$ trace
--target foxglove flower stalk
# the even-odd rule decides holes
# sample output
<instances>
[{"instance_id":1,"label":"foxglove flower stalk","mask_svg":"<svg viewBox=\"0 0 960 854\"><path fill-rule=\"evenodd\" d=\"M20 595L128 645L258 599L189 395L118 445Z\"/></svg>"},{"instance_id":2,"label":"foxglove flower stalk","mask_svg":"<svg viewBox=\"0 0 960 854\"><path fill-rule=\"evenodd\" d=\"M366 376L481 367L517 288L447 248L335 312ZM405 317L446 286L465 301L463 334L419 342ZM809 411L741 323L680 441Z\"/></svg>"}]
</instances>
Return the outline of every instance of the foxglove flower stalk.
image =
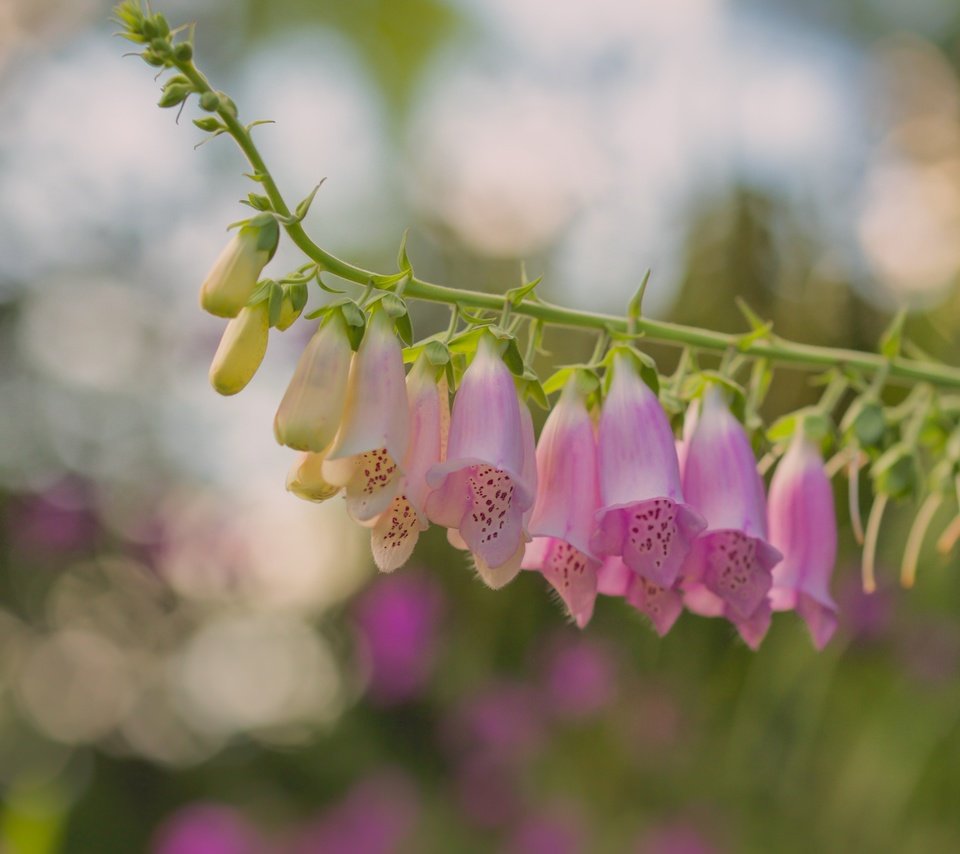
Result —
<instances>
[{"instance_id":1,"label":"foxglove flower stalk","mask_svg":"<svg viewBox=\"0 0 960 854\"><path fill-rule=\"evenodd\" d=\"M465 373L454 401L446 460L430 468L427 474L427 484L434 490L428 497L426 506L428 519L451 530L449 536L454 545L465 545L475 557L478 574L490 587L497 588L506 584L519 572L527 537L524 527L524 514L532 507L536 489L536 475L533 451L534 438L529 412L519 399L512 375L500 357L496 340L488 333L480 339L475 357Z\"/></svg>"},{"instance_id":2,"label":"foxglove flower stalk","mask_svg":"<svg viewBox=\"0 0 960 854\"><path fill-rule=\"evenodd\" d=\"M267 213L255 218L239 228L220 254L202 285L200 293L200 302L203 309L214 315L231 318L236 317L254 294L260 273L275 253L279 238L279 227L275 218Z\"/></svg>"},{"instance_id":3,"label":"foxglove flower stalk","mask_svg":"<svg viewBox=\"0 0 960 854\"><path fill-rule=\"evenodd\" d=\"M426 477L427 470L441 461L449 427L449 406L446 380L442 375L438 383L437 370L425 355L421 355L408 375L406 383L410 414L410 440L403 466L404 473L400 493L395 497L386 511L379 516L371 532L371 545L375 563L382 572L391 572L406 563L412 553L421 532L430 527L426 512L426 500L429 493Z\"/></svg>"},{"instance_id":4,"label":"foxglove flower stalk","mask_svg":"<svg viewBox=\"0 0 960 854\"><path fill-rule=\"evenodd\" d=\"M401 465L406 452L409 429L409 413L401 348L392 320L384 309L375 309L371 316L363 339L351 363L343 415L335 438L323 461L322 476L330 485L344 487L348 512L358 522L369 523L387 509L399 490L402 474Z\"/></svg>"},{"instance_id":5,"label":"foxglove flower stalk","mask_svg":"<svg viewBox=\"0 0 960 854\"><path fill-rule=\"evenodd\" d=\"M227 324L209 370L209 379L213 387L218 393L228 396L240 392L250 381L258 369L266 352L269 333L269 316L267 302L263 301L252 306L246 306Z\"/></svg>"},{"instance_id":6,"label":"foxglove flower stalk","mask_svg":"<svg viewBox=\"0 0 960 854\"><path fill-rule=\"evenodd\" d=\"M581 386L582 380L575 375L566 384L559 400L546 420L535 454L539 485L528 528L533 540L526 546L522 568L539 570L560 596L578 626L582 629L591 618L597 593L597 570L601 563L593 554L590 545L595 513L599 505L596 443L593 424L586 402L587 390Z\"/></svg>"},{"instance_id":7,"label":"foxglove flower stalk","mask_svg":"<svg viewBox=\"0 0 960 854\"><path fill-rule=\"evenodd\" d=\"M767 595L771 585L771 570L781 558L780 552L767 542L764 492L748 437L743 428L730 412L719 389L710 385L704 394L696 424L687 446L683 477L684 495L706 520L708 527L696 540L681 571L687 608L708 616L725 615L735 623L749 645L758 643L770 622Z\"/></svg>"},{"instance_id":8,"label":"foxglove flower stalk","mask_svg":"<svg viewBox=\"0 0 960 854\"><path fill-rule=\"evenodd\" d=\"M832 488L817 444L805 436L801 427L793 438L771 481L768 511L771 544L783 552L783 561L773 569L770 598L773 611L796 610L805 621L817 649L822 649L833 635L837 624L837 607L829 592L829 584L836 559L837 545L837 529Z\"/></svg>"},{"instance_id":9,"label":"foxglove flower stalk","mask_svg":"<svg viewBox=\"0 0 960 854\"><path fill-rule=\"evenodd\" d=\"M310 340L300 358L274 419L274 432L278 443L302 451L321 452L329 446L335 437L344 410L352 351L347 331L347 325L341 312L335 309L330 311Z\"/></svg>"},{"instance_id":10,"label":"foxglove flower stalk","mask_svg":"<svg viewBox=\"0 0 960 854\"><path fill-rule=\"evenodd\" d=\"M594 553L602 557L619 556L631 570L663 588L671 588L696 536L705 528L705 521L684 500L673 432L656 395L639 376L631 355L620 350L614 357L611 384L603 404L598 433L599 483L602 508L597 515L597 528L591 541Z\"/></svg>"}]
</instances>

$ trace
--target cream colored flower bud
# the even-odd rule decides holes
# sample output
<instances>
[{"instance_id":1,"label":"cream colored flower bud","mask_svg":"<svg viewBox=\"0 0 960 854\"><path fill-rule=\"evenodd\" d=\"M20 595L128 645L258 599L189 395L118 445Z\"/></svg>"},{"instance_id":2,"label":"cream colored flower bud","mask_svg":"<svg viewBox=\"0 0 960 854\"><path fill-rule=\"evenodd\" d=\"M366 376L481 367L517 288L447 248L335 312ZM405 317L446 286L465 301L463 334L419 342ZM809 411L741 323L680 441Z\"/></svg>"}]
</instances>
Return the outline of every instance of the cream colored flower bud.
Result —
<instances>
[{"instance_id":1,"label":"cream colored flower bud","mask_svg":"<svg viewBox=\"0 0 960 854\"><path fill-rule=\"evenodd\" d=\"M274 423L274 432L279 443L298 450L319 452L330 444L336 434L344 408L352 352L345 322L341 312L333 311L314 334L301 356L289 385L277 411Z\"/></svg>"},{"instance_id":2,"label":"cream colored flower bud","mask_svg":"<svg viewBox=\"0 0 960 854\"><path fill-rule=\"evenodd\" d=\"M261 223L245 225L232 237L217 259L201 287L200 298L201 307L206 311L217 316L236 317L252 296L261 272L275 251L279 235L276 220L271 217Z\"/></svg>"},{"instance_id":3,"label":"cream colored flower bud","mask_svg":"<svg viewBox=\"0 0 960 854\"><path fill-rule=\"evenodd\" d=\"M222 395L233 395L242 390L250 381L258 369L266 352L269 330L269 314L267 302L263 301L254 305L243 308L237 317L230 320L224 332L210 368L209 376L212 387Z\"/></svg>"},{"instance_id":4,"label":"cream colored flower bud","mask_svg":"<svg viewBox=\"0 0 960 854\"><path fill-rule=\"evenodd\" d=\"M340 491L340 487L329 484L324 478L322 472L324 453L303 453L296 461L287 476L286 489L306 501L321 502L333 497Z\"/></svg>"}]
</instances>

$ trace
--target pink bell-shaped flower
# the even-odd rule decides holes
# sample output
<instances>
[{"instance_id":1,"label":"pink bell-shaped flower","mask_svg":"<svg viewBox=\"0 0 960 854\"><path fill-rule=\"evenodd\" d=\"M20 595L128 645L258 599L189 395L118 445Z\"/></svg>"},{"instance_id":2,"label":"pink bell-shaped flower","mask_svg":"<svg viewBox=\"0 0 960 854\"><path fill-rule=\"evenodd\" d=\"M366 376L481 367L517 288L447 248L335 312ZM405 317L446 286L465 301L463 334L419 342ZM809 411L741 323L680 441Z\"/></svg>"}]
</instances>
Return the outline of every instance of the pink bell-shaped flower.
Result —
<instances>
[{"instance_id":1,"label":"pink bell-shaped flower","mask_svg":"<svg viewBox=\"0 0 960 854\"><path fill-rule=\"evenodd\" d=\"M773 585L769 596L774 611L796 610L806 623L816 648L821 650L831 638L837 626L837 607L829 592L829 584L836 560L837 546L837 527L832 490L818 446L804 435L801 427L794 436L771 481L768 509L771 544L783 552L783 561L772 570Z\"/></svg>"},{"instance_id":2,"label":"pink bell-shaped flower","mask_svg":"<svg viewBox=\"0 0 960 854\"><path fill-rule=\"evenodd\" d=\"M598 430L598 450L601 509L597 515L597 527L592 539L592 549L598 557L619 556L630 569L661 587L671 588L695 539L705 526L704 519L684 501L673 431L656 395L644 382L635 368L633 356L621 349L614 357L610 387L603 404Z\"/></svg>"},{"instance_id":3,"label":"pink bell-shaped flower","mask_svg":"<svg viewBox=\"0 0 960 854\"><path fill-rule=\"evenodd\" d=\"M747 624L767 607L767 594L771 585L771 570L781 558L780 552L767 542L764 492L748 437L740 424L730 412L719 389L711 385L705 392L694 429L687 444L683 477L684 493L688 500L707 520L708 528L696 540L681 571L687 608L708 616L725 615L738 625ZM755 626L747 633L755 636Z\"/></svg>"},{"instance_id":4,"label":"pink bell-shaped flower","mask_svg":"<svg viewBox=\"0 0 960 854\"><path fill-rule=\"evenodd\" d=\"M322 476L330 485L344 487L348 512L357 522L368 523L387 509L400 488L402 474L401 465L406 453L409 430L409 411L402 354L392 320L385 310L375 309L371 316L363 339L351 363L343 416L335 439L323 462Z\"/></svg>"},{"instance_id":5,"label":"pink bell-shaped flower","mask_svg":"<svg viewBox=\"0 0 960 854\"><path fill-rule=\"evenodd\" d=\"M535 455L539 486L528 529L533 539L527 546L522 564L523 568L539 570L560 596L578 626L582 629L591 618L597 593L597 571L601 562L593 555L590 545L595 513L599 505L596 444L593 424L586 402L586 392L577 376L572 376L544 425Z\"/></svg>"},{"instance_id":6,"label":"pink bell-shaped flower","mask_svg":"<svg viewBox=\"0 0 960 854\"><path fill-rule=\"evenodd\" d=\"M422 354L408 375L406 384L410 411L410 440L403 466L404 473L400 491L383 514L378 517L371 532L371 546L375 562L381 571L390 572L405 564L412 553L421 532L430 527L426 512L426 500L430 490L426 480L426 472L443 458L449 426L449 406L446 379L441 375L438 383L437 370Z\"/></svg>"},{"instance_id":7,"label":"pink bell-shaped flower","mask_svg":"<svg viewBox=\"0 0 960 854\"><path fill-rule=\"evenodd\" d=\"M465 545L475 557L478 574L490 587L497 588L509 582L519 571L527 538L524 528L524 514L532 507L536 489L536 475L533 457L533 431L528 410L519 400L513 376L500 357L496 338L483 333L474 358L464 375L453 404L446 461L429 468L426 482L434 491L427 497L426 508L429 520L451 529L448 536L455 546Z\"/></svg>"}]
</instances>

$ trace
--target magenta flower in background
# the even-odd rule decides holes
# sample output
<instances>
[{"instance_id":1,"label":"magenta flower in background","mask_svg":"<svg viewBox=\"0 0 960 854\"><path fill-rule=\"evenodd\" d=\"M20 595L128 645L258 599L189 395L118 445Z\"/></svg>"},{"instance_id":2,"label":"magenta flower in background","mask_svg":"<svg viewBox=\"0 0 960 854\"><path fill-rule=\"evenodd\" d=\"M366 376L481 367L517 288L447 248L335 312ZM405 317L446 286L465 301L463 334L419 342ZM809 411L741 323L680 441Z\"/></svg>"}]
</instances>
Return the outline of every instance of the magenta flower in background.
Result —
<instances>
[{"instance_id":1,"label":"magenta flower in background","mask_svg":"<svg viewBox=\"0 0 960 854\"><path fill-rule=\"evenodd\" d=\"M239 811L226 805L197 803L180 809L165 820L155 833L151 845L152 854L263 854L268 850L256 830Z\"/></svg>"},{"instance_id":2,"label":"magenta flower in background","mask_svg":"<svg viewBox=\"0 0 960 854\"><path fill-rule=\"evenodd\" d=\"M509 854L578 854L589 850L586 844L586 835L581 823L576 817L575 805L558 805L551 809L537 812L524 817L507 839L505 850Z\"/></svg>"},{"instance_id":3,"label":"magenta flower in background","mask_svg":"<svg viewBox=\"0 0 960 854\"><path fill-rule=\"evenodd\" d=\"M806 623L816 648L821 650L831 638L837 626L837 607L829 591L829 585L836 561L837 547L837 528L832 489L819 449L815 443L804 436L801 427L793 438L771 481L768 510L771 544L782 552L784 558L772 571L773 586L770 592L771 605L774 611L796 610Z\"/></svg>"},{"instance_id":4,"label":"magenta flower in background","mask_svg":"<svg viewBox=\"0 0 960 854\"><path fill-rule=\"evenodd\" d=\"M528 447L532 430L523 423L529 413L519 399L512 374L500 358L497 341L487 333L480 338L476 355L464 375L454 401L446 460L430 468L426 481L433 491L426 500L427 516L435 523L451 529L451 542L457 545L465 544L475 558L478 574L491 588L500 588L514 578L519 570L527 538L524 528L524 514L532 507L536 490Z\"/></svg>"},{"instance_id":5,"label":"magenta flower in background","mask_svg":"<svg viewBox=\"0 0 960 854\"><path fill-rule=\"evenodd\" d=\"M409 849L409 840L416 827L419 811L418 795L412 782L398 772L382 772L357 784L340 803L329 808L298 834L293 843L286 850L291 854L394 854Z\"/></svg>"},{"instance_id":6,"label":"magenta flower in background","mask_svg":"<svg viewBox=\"0 0 960 854\"><path fill-rule=\"evenodd\" d=\"M0 537L27 554L58 554L92 548L101 529L92 502L92 494L83 484L74 480L64 480L40 494L15 497L10 500L7 528Z\"/></svg>"},{"instance_id":7,"label":"magenta flower in background","mask_svg":"<svg viewBox=\"0 0 960 854\"><path fill-rule=\"evenodd\" d=\"M381 571L390 572L407 562L422 532L430 526L426 514L426 500L429 493L426 477L427 470L441 461L447 440L449 425L449 406L446 380L442 375L438 384L436 369L425 356L420 356L407 378L407 389L411 420L409 445L403 464L404 473L400 493L376 522L371 533L371 545L375 562Z\"/></svg>"},{"instance_id":8,"label":"magenta flower in background","mask_svg":"<svg viewBox=\"0 0 960 854\"><path fill-rule=\"evenodd\" d=\"M611 385L603 403L598 432L599 483L602 509L597 513L597 527L591 543L597 557L619 556L630 569L662 587L672 586L697 535L705 526L704 520L684 500L673 432L656 395L641 378L629 353L621 350L614 356Z\"/></svg>"},{"instance_id":9,"label":"magenta flower in background","mask_svg":"<svg viewBox=\"0 0 960 854\"><path fill-rule=\"evenodd\" d=\"M407 450L409 427L409 414L402 352L393 322L384 309L372 311L364 337L352 361L343 416L335 439L323 463L323 476L329 484L344 487L348 512L357 522L368 522L386 510L399 490L402 473L401 465Z\"/></svg>"},{"instance_id":10,"label":"magenta flower in background","mask_svg":"<svg viewBox=\"0 0 960 854\"><path fill-rule=\"evenodd\" d=\"M718 854L719 849L709 842L695 827L679 823L657 827L647 832L642 838L636 848L636 854Z\"/></svg>"},{"instance_id":11,"label":"magenta flower in background","mask_svg":"<svg viewBox=\"0 0 960 854\"><path fill-rule=\"evenodd\" d=\"M583 628L591 618L597 593L596 572L600 565L590 547L595 513L599 505L596 450L593 425L586 403L587 390L574 375L567 383L544 425L535 455L539 488L529 523L529 531L533 539L526 547L522 568L539 570L560 596L578 627Z\"/></svg>"},{"instance_id":12,"label":"magenta flower in background","mask_svg":"<svg viewBox=\"0 0 960 854\"><path fill-rule=\"evenodd\" d=\"M612 650L604 644L580 638L572 639L560 636L551 644L542 673L542 682L546 708L557 717L572 720L585 719L596 715L611 704L617 695L617 662Z\"/></svg>"},{"instance_id":13,"label":"magenta flower in background","mask_svg":"<svg viewBox=\"0 0 960 854\"><path fill-rule=\"evenodd\" d=\"M485 686L479 693L464 700L453 712L445 724L446 739L452 748L461 753L479 752L486 756L501 757L510 764L525 759L540 747L544 733L544 717L540 695L532 686L518 683L493 683Z\"/></svg>"},{"instance_id":14,"label":"magenta flower in background","mask_svg":"<svg viewBox=\"0 0 960 854\"><path fill-rule=\"evenodd\" d=\"M374 701L384 705L391 705L407 701L417 696L427 683L433 669L443 607L442 595L438 586L427 577L415 573L378 579L362 596L356 610L356 622L369 669L369 695Z\"/></svg>"},{"instance_id":15,"label":"magenta flower in background","mask_svg":"<svg viewBox=\"0 0 960 854\"><path fill-rule=\"evenodd\" d=\"M687 446L683 476L684 493L688 500L707 520L708 529L697 538L682 569L685 606L705 616L726 616L734 622L745 641L754 648L759 644L770 622L767 594L772 584L771 570L782 557L767 541L764 490L748 438L742 426L730 412L720 390L710 385L704 394L701 409Z\"/></svg>"}]
</instances>

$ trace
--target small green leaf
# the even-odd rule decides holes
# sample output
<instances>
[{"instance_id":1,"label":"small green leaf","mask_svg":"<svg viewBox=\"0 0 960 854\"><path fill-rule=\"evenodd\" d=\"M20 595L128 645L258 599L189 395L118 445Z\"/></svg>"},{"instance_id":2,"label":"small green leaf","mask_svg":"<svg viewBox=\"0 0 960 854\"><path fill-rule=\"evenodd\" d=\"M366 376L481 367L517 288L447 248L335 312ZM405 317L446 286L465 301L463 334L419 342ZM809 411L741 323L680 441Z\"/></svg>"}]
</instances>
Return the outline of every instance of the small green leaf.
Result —
<instances>
[{"instance_id":1,"label":"small green leaf","mask_svg":"<svg viewBox=\"0 0 960 854\"><path fill-rule=\"evenodd\" d=\"M406 248L409 229L406 229L403 234L398 252L397 261L398 269L403 273L412 274L413 269L408 257Z\"/></svg>"},{"instance_id":2,"label":"small green leaf","mask_svg":"<svg viewBox=\"0 0 960 854\"><path fill-rule=\"evenodd\" d=\"M632 320L639 319L642 315L642 304L651 275L651 271L649 268L645 274L636 292L635 292L628 305L628 317Z\"/></svg>"},{"instance_id":3,"label":"small green leaf","mask_svg":"<svg viewBox=\"0 0 960 854\"><path fill-rule=\"evenodd\" d=\"M896 314L887 328L881 336L879 348L882 355L889 360L899 356L902 344L904 326L907 314L906 309L901 309Z\"/></svg>"},{"instance_id":4,"label":"small green leaf","mask_svg":"<svg viewBox=\"0 0 960 854\"><path fill-rule=\"evenodd\" d=\"M302 221L306 216L318 191L326 179L322 179L305 198L298 203L295 210L295 217L297 221Z\"/></svg>"},{"instance_id":5,"label":"small green leaf","mask_svg":"<svg viewBox=\"0 0 960 854\"><path fill-rule=\"evenodd\" d=\"M542 282L543 277L541 276L519 287L507 291L505 295L511 306L515 308L520 306L528 294L534 291L538 285Z\"/></svg>"}]
</instances>

